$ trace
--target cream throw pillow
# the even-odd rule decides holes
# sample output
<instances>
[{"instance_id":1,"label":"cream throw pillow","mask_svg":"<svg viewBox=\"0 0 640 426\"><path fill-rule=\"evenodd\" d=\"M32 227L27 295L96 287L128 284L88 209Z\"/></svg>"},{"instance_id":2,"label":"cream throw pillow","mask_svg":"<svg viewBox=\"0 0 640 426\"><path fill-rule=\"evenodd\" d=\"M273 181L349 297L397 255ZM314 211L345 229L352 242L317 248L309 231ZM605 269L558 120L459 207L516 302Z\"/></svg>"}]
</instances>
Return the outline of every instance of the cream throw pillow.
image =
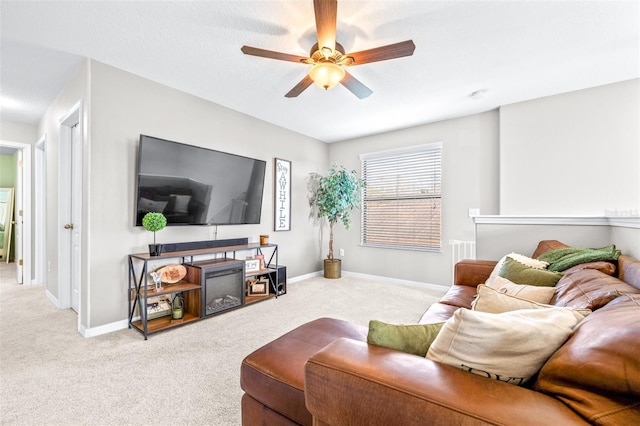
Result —
<instances>
[{"instance_id":1,"label":"cream throw pillow","mask_svg":"<svg viewBox=\"0 0 640 426\"><path fill-rule=\"evenodd\" d=\"M500 293L528 300L546 304L550 302L555 292L555 287L532 286L523 284L516 284L505 278L498 275L495 275L486 280L486 286L492 288Z\"/></svg>"},{"instance_id":2,"label":"cream throw pillow","mask_svg":"<svg viewBox=\"0 0 640 426\"><path fill-rule=\"evenodd\" d=\"M554 307L561 309L573 310L578 315L583 318L590 314L592 311L588 309L575 309L564 307L556 307L552 305L545 304L516 297L501 293L483 284L477 285L477 296L472 305L472 310L490 313L501 313L518 310L527 309L541 309Z\"/></svg>"},{"instance_id":3,"label":"cream throw pillow","mask_svg":"<svg viewBox=\"0 0 640 426\"><path fill-rule=\"evenodd\" d=\"M486 377L512 384L521 385L528 381L544 364L549 357L565 342L572 332L573 328L583 317L579 312L564 308L551 307L551 308L519 310L497 314L469 310L462 308L457 310L445 324L427 352L427 358L446 364Z\"/></svg>"},{"instance_id":4,"label":"cream throw pillow","mask_svg":"<svg viewBox=\"0 0 640 426\"><path fill-rule=\"evenodd\" d=\"M500 313L525 309L538 309L552 307L552 306L500 293L494 289L483 284L477 285L477 296L473 303L472 310L490 313Z\"/></svg>"}]
</instances>

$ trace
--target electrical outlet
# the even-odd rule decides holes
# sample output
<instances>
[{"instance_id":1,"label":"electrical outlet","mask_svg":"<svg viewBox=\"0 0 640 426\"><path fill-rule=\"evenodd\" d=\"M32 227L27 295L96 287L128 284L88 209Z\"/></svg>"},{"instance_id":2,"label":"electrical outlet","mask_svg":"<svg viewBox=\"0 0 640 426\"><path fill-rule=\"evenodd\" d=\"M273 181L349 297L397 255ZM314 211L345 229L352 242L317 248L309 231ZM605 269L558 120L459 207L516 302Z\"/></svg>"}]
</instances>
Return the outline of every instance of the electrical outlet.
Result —
<instances>
[{"instance_id":1,"label":"electrical outlet","mask_svg":"<svg viewBox=\"0 0 640 426\"><path fill-rule=\"evenodd\" d=\"M343 248L342 247L339 251L339 255L342 256L344 256L344 252L345 253Z\"/></svg>"},{"instance_id":2,"label":"electrical outlet","mask_svg":"<svg viewBox=\"0 0 640 426\"><path fill-rule=\"evenodd\" d=\"M468 216L471 217L475 217L480 215L480 209L478 208L469 208L468 212Z\"/></svg>"}]
</instances>

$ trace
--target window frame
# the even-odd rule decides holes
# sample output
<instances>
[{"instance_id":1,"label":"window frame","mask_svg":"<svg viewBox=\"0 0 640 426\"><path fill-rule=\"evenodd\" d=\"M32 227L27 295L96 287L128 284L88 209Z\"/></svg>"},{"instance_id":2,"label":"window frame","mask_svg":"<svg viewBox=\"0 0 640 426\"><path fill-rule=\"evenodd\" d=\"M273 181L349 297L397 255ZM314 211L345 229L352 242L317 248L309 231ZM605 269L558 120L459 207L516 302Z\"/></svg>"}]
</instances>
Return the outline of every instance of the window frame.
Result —
<instances>
[{"instance_id":1,"label":"window frame","mask_svg":"<svg viewBox=\"0 0 640 426\"><path fill-rule=\"evenodd\" d=\"M360 245L366 247L421 251L428 252L442 252L442 202L443 198L442 187L443 142L434 142L426 144L396 149L360 154L361 176L365 183L361 195L361 224ZM409 195L387 198L391 201L437 200L435 203L438 209L437 222L432 219L428 219L429 225L429 231L422 237L422 241L437 238L437 244L404 244L388 242L368 242L366 236L373 232L367 229L367 203L384 200L386 198L367 198L368 176L367 168L372 167L366 165L366 161L385 160L402 162L401 157L405 157L405 163L422 157L434 157L434 160L424 165L424 173L435 169L437 176L434 181L427 182L434 188L439 189L435 193L422 197L418 197ZM388 237L390 239L398 239L403 238L399 231L397 234ZM376 238L382 238L386 237L379 232Z\"/></svg>"}]
</instances>

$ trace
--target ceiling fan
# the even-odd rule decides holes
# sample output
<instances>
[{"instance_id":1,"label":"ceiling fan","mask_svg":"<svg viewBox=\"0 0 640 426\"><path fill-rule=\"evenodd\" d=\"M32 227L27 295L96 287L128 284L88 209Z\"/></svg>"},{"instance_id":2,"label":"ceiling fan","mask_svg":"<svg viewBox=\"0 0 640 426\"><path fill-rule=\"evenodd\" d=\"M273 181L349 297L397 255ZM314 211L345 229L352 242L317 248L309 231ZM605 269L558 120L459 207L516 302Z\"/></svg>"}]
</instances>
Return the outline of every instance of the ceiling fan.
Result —
<instances>
[{"instance_id":1,"label":"ceiling fan","mask_svg":"<svg viewBox=\"0 0 640 426\"><path fill-rule=\"evenodd\" d=\"M313 65L308 74L284 96L289 98L296 97L312 84L315 83L326 90L335 86L340 83L360 99L366 98L372 93L370 89L346 71L344 67L353 66L403 57L412 55L415 49L413 41L409 40L353 53L346 54L344 48L336 40L337 0L314 0L314 9L318 42L310 49L310 57L305 57L258 48L244 45L241 49L244 54L267 58Z\"/></svg>"}]
</instances>

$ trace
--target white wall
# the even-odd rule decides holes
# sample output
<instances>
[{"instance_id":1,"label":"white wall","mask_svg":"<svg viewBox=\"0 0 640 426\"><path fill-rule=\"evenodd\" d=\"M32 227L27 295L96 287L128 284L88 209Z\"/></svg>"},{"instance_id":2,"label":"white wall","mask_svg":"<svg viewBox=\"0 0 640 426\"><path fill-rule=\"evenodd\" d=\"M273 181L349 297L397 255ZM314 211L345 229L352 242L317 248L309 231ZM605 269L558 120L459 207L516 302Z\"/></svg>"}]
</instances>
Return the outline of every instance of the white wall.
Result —
<instances>
[{"instance_id":1,"label":"white wall","mask_svg":"<svg viewBox=\"0 0 640 426\"><path fill-rule=\"evenodd\" d=\"M46 180L47 184L46 197L46 224L47 240L46 276L46 291L56 304L59 299L58 271L59 251L58 245L59 219L58 208L59 174L60 121L69 113L74 106L81 102L83 106L83 116L79 118L82 120L85 133L84 138L84 155L86 160L88 142L86 134L90 125L88 118L90 107L89 75L90 64L87 60L80 68L76 74L46 111L38 126L38 138L47 134L46 159ZM86 252L81 254L81 281L85 283L88 276L87 259ZM83 309L81 313L80 324L88 324L88 309ZM82 212L82 222L86 223L88 211L86 203ZM82 244L86 247L86 232ZM86 184L84 191L86 197ZM87 175L85 170L85 180Z\"/></svg>"},{"instance_id":2,"label":"white wall","mask_svg":"<svg viewBox=\"0 0 640 426\"><path fill-rule=\"evenodd\" d=\"M359 245L361 220L359 211L354 212L352 228L347 232L340 224L335 231L334 250L345 249L342 268L347 271L389 277L406 280L446 285L451 284L452 274L451 248L448 243L451 239L474 240L474 222L468 216L468 208L480 208L483 214L497 214L498 207L498 111L490 112L444 121L330 145L330 163L336 162L361 173L359 154L419 145L439 141L443 142L442 169L442 218L442 253L363 247ZM322 255L326 257L327 247L323 246Z\"/></svg>"},{"instance_id":3,"label":"white wall","mask_svg":"<svg viewBox=\"0 0 640 426\"><path fill-rule=\"evenodd\" d=\"M88 267L89 273L82 292L89 295L90 313L86 327L95 327L127 318L127 254L147 252L153 236L141 227L134 227L134 200L137 147L140 133L260 159L267 161L261 225L218 226L217 239L244 237L257 242L260 234L270 234L270 242L279 244L279 262L287 266L287 276L297 276L317 270L317 255L313 254L314 226L307 220L308 212L305 176L314 171L325 168L328 163L328 149L326 144L281 128L98 62L91 61L91 116L88 193ZM273 232L273 164L275 156L292 161L292 213L291 232ZM156 234L158 242L165 243L209 240L214 238L214 227L168 227Z\"/></svg>"},{"instance_id":4,"label":"white wall","mask_svg":"<svg viewBox=\"0 0 640 426\"><path fill-rule=\"evenodd\" d=\"M37 132L37 126L33 125L6 120L0 120L0 140L14 142L16 142L33 145L38 139Z\"/></svg>"},{"instance_id":5,"label":"white wall","mask_svg":"<svg viewBox=\"0 0 640 426\"><path fill-rule=\"evenodd\" d=\"M572 218L564 217L557 218L549 217L513 217L497 216L493 218L487 217L477 217L476 229L477 258L496 260L509 253L514 252L531 256L541 240L558 240L572 247L587 248L596 248L613 244L625 254L640 259L640 217L631 218L577 217Z\"/></svg>"},{"instance_id":6,"label":"white wall","mask_svg":"<svg viewBox=\"0 0 640 426\"><path fill-rule=\"evenodd\" d=\"M47 254L51 267L47 280L47 290L57 298L57 207L59 120L79 101L83 101L85 156L85 206L83 212L85 231L82 278L83 312L80 324L87 329L125 320L127 316L127 254L146 251L152 235L133 225L136 157L139 134L145 134L266 160L268 164L261 225L217 227L217 235L212 227L168 227L157 235L159 242L166 243L244 237L256 242L259 234L270 234L270 240L280 245L280 263L287 265L290 278L320 270L327 250L326 230L310 222L306 185L309 172L324 172L332 162L360 171L359 154L442 141L443 145L443 251L438 253L360 247L360 212L355 212L352 230L336 229L335 249L344 248L343 270L406 280L448 285L451 281L451 250L448 244L449 239L473 240L476 226L468 216L468 208L480 208L482 214L500 214L501 208L527 214L541 213L535 208L549 197L548 186L560 163L566 168L566 162L603 165L610 178L609 185L629 182L630 197L602 198L599 190L594 206L577 203L580 214L588 214L597 203L599 209L629 209L638 204L638 126L626 111L638 112L637 97L629 96L628 90L637 89L637 82L628 82L505 107L494 111L328 145L98 62L88 61L50 107L38 127L37 136L47 134L48 236ZM292 161L292 231L273 233L273 160L276 156ZM569 138L570 128L578 124L584 127L579 139L598 133L604 125L591 116L603 101L607 111L618 110L619 115L602 113L610 127L617 123L621 128L610 132L607 138L591 136L588 140L589 149ZM544 149L565 153L563 162L548 154L552 167L538 165L534 154L541 149L522 143L537 144L544 128L548 136L561 132L564 136L542 143ZM557 120L557 116L582 103L592 106L571 112L571 119ZM617 163L612 164L605 142L615 148ZM530 189L523 196L514 180L520 179ZM564 206L561 214L574 214L575 199L572 204ZM565 179L583 170L571 166ZM534 232L528 245L538 244L539 234ZM636 234L623 233L624 238L634 238ZM500 136L508 140L502 148ZM595 149L594 143L607 139ZM548 128L558 125L556 133ZM535 172L533 182L527 178Z\"/></svg>"},{"instance_id":7,"label":"white wall","mask_svg":"<svg viewBox=\"0 0 640 426\"><path fill-rule=\"evenodd\" d=\"M640 79L627 81L500 107L500 214L551 215L604 215L606 210L640 211Z\"/></svg>"},{"instance_id":8,"label":"white wall","mask_svg":"<svg viewBox=\"0 0 640 426\"><path fill-rule=\"evenodd\" d=\"M477 259L497 260L507 254L514 252L528 256L532 255L540 240L558 240L573 247L601 247L611 244L609 226L574 225L510 224L477 224Z\"/></svg>"}]
</instances>

